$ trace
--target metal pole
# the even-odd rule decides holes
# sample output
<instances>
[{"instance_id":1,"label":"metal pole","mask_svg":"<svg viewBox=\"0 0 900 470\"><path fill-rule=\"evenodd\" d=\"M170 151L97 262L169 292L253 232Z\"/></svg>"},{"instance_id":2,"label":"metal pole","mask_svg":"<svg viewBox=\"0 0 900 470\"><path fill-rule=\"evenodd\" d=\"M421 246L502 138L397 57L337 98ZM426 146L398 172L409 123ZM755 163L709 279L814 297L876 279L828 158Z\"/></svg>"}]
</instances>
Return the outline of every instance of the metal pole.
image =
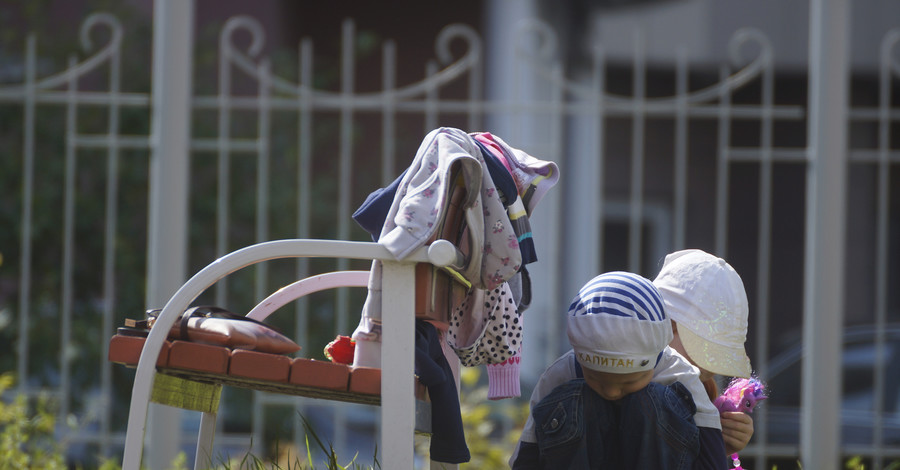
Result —
<instances>
[{"instance_id":1,"label":"metal pole","mask_svg":"<svg viewBox=\"0 0 900 470\"><path fill-rule=\"evenodd\" d=\"M194 0L155 0L154 5L151 146L148 244L147 307L162 307L185 281L188 230L187 219L192 69ZM152 469L169 468L180 447L181 436L180 409L151 404L148 426L149 443L154 451L148 453L147 466Z\"/></svg>"},{"instance_id":2,"label":"metal pole","mask_svg":"<svg viewBox=\"0 0 900 470\"><path fill-rule=\"evenodd\" d=\"M802 391L801 458L804 468L821 470L838 469L840 464L841 354L842 349L841 332L843 327L847 150L849 4L848 0L810 0L807 209L806 230Z\"/></svg>"}]
</instances>

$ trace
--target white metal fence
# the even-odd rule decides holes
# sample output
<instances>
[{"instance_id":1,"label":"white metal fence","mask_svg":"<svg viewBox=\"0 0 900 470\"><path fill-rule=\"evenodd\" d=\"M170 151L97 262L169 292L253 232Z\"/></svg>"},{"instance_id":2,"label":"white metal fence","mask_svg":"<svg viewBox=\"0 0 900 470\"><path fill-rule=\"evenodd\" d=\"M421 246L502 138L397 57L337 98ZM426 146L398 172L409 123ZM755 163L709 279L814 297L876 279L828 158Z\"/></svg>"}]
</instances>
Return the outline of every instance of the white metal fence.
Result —
<instances>
[{"instance_id":1,"label":"white metal fence","mask_svg":"<svg viewBox=\"0 0 900 470\"><path fill-rule=\"evenodd\" d=\"M354 22L342 24L340 73L335 90L316 89L313 43L301 42L292 79L274 72L271 58L261 55L266 31L251 17L234 17L221 29L215 85L201 84L193 97L188 188L187 270L191 272L219 256L254 242L280 238L365 239L349 215L370 191L391 181L403 169L425 132L440 125L496 132L513 145L560 164L563 179L536 215L535 233L540 261L528 323L546 325L527 333L526 380L564 349L561 323L555 314L584 280L604 270L620 268L655 276L659 259L671 250L698 246L728 258L742 274L751 296L751 336L748 349L759 375L766 380L784 352L801 343L806 180L808 158L806 77L793 78L773 68L773 48L759 31L742 30L731 40L732 62L715 70L691 64L680 54L673 71L648 67L638 34L632 65L608 64L599 48L584 79L571 80L557 58L556 37L548 26L536 20L517 29L516 68L508 74L512 100L486 99L482 87L487 73L480 34L465 25L449 25L435 36L435 61L426 64L421 82L397 84L398 59L393 41L383 44L378 75L357 69ZM106 362L106 341L123 319L142 315L148 260L145 232L166 231L166 227L145 227L152 143L146 122L151 112L151 94L122 82L122 68L128 54L122 25L110 14L88 16L80 31L85 57L72 56L63 72L43 72L38 38L29 37L22 60L23 80L17 84L0 83L0 110L18 118L16 144L3 151L17 182L1 189L3 199L17 204L5 231L15 231L17 247L0 247L5 259L0 304L6 323L3 367L17 372L20 393L49 392L58 399L61 422L76 416L77 427L59 426L60 439L76 448L84 444L104 455L116 454L122 442L131 375ZM893 57L900 32L884 37L878 76L853 76L849 124L847 305L846 324L871 326L870 402L844 405L847 413L872 422L868 443L843 442L841 454L869 456L877 469L900 456L898 390L892 375L900 344L889 335L898 320L898 295L889 289L898 274L896 175L896 99L892 92L900 74L900 65ZM292 438L302 439L297 410L336 422L330 436L338 449L353 448L360 440L347 423L375 430L369 410L231 390L219 423L222 448L253 445L260 454L272 427L292 428ZM336 333L347 334L354 328L361 299L344 290L335 297L297 303L295 315L283 323L311 355ZM318 268L315 261L269 265L222 283L208 301L240 312L274 289ZM753 444L741 454L766 469L764 457L798 457L801 441L775 442L769 414L790 415L791 403L759 409ZM362 72L381 85L373 92L355 90ZM99 29L109 38L100 46L90 40ZM249 47L234 37L249 37Z\"/></svg>"}]
</instances>

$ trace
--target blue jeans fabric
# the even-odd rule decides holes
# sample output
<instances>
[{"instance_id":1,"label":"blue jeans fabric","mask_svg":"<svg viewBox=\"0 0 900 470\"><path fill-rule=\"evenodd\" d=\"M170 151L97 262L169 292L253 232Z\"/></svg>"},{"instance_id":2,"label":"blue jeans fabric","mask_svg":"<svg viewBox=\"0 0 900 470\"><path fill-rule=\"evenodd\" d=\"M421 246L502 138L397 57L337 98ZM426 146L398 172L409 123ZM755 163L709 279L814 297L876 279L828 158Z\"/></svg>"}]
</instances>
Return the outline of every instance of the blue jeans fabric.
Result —
<instances>
[{"instance_id":1,"label":"blue jeans fabric","mask_svg":"<svg viewBox=\"0 0 900 470\"><path fill-rule=\"evenodd\" d=\"M616 402L611 402L600 397L581 379L575 379L556 388L532 410L535 423L539 453L539 467L547 469L637 469L672 470L691 469L699 452L699 430L692 419L696 409L690 394L684 386L677 382L667 386L655 383Z\"/></svg>"}]
</instances>

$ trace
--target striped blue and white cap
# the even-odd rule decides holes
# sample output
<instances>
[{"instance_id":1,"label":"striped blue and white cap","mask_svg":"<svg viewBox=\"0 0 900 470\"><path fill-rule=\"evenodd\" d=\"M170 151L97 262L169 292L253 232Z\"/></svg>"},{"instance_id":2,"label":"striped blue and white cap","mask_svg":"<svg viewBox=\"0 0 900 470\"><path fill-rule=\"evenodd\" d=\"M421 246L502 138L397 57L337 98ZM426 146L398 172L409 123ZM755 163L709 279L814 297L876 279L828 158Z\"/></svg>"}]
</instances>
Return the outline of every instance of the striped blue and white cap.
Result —
<instances>
[{"instance_id":1,"label":"striped blue and white cap","mask_svg":"<svg viewBox=\"0 0 900 470\"><path fill-rule=\"evenodd\" d=\"M594 278L582 287L570 306L568 312L567 334L579 361L583 367L598 371L616 373L628 373L644 371L653 369L661 352L666 348L673 337L671 324L666 315L662 297L651 281L639 275L627 272L617 271L602 274Z\"/></svg>"}]
</instances>

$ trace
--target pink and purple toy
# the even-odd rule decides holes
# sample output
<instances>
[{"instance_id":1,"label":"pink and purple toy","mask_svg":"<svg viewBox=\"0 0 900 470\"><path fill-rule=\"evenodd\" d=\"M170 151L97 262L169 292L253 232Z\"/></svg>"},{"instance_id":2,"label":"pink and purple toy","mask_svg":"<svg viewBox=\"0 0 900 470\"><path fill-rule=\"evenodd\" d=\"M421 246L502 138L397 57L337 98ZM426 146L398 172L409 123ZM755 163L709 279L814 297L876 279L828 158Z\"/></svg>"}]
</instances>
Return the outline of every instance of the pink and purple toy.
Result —
<instances>
[{"instance_id":1,"label":"pink and purple toy","mask_svg":"<svg viewBox=\"0 0 900 470\"><path fill-rule=\"evenodd\" d=\"M721 412L731 412L736 411L750 414L758 403L767 398L766 392L764 384L754 377L748 378L735 378L724 391L714 402L715 407ZM735 470L743 470L738 454L734 452L731 456Z\"/></svg>"},{"instance_id":2,"label":"pink and purple toy","mask_svg":"<svg viewBox=\"0 0 900 470\"><path fill-rule=\"evenodd\" d=\"M720 412L733 411L738 411L746 413L752 413L754 407L761 401L767 398L765 389L765 385L761 383L758 379L753 377L749 378L737 378L733 380L726 389L713 403Z\"/></svg>"}]
</instances>

